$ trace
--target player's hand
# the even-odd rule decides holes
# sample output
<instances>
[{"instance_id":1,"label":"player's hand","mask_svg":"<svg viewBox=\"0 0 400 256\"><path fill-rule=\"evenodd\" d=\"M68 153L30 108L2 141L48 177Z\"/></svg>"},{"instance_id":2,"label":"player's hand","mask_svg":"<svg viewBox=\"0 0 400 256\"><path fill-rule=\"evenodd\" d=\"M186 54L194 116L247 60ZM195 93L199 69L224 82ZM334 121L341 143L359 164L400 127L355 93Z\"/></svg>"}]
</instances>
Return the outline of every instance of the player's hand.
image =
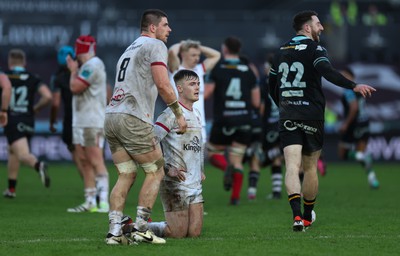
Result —
<instances>
[{"instance_id":1,"label":"player's hand","mask_svg":"<svg viewBox=\"0 0 400 256\"><path fill-rule=\"evenodd\" d=\"M185 119L183 115L180 116L180 117L176 119L177 121L178 127L178 131L175 133L179 134L183 134L185 133L187 128L187 124Z\"/></svg>"},{"instance_id":2,"label":"player's hand","mask_svg":"<svg viewBox=\"0 0 400 256\"><path fill-rule=\"evenodd\" d=\"M7 125L8 121L8 116L7 112L0 112L0 124L3 128L4 127Z\"/></svg>"},{"instance_id":3,"label":"player's hand","mask_svg":"<svg viewBox=\"0 0 400 256\"><path fill-rule=\"evenodd\" d=\"M372 93L376 91L376 89L368 85L364 84L357 84L353 91L356 92L360 93L364 98L368 96L369 97L371 97Z\"/></svg>"},{"instance_id":4,"label":"player's hand","mask_svg":"<svg viewBox=\"0 0 400 256\"><path fill-rule=\"evenodd\" d=\"M169 165L168 167L168 171L166 175L170 177L175 178L182 182L186 180L185 173L188 172L184 169L180 168L179 169L173 166Z\"/></svg>"},{"instance_id":5,"label":"player's hand","mask_svg":"<svg viewBox=\"0 0 400 256\"><path fill-rule=\"evenodd\" d=\"M77 71L79 67L78 66L78 62L75 60L69 55L68 55L66 59L68 69L69 69L71 73Z\"/></svg>"}]
</instances>

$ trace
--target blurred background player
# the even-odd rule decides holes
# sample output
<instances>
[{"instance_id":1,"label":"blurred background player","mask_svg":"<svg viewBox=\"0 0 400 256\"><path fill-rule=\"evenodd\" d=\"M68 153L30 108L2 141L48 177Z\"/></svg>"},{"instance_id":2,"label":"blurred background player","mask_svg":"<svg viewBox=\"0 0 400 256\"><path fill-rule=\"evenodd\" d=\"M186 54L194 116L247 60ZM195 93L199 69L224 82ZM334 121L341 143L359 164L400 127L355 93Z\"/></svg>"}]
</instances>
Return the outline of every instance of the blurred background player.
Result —
<instances>
[{"instance_id":1,"label":"blurred background player","mask_svg":"<svg viewBox=\"0 0 400 256\"><path fill-rule=\"evenodd\" d=\"M4 127L5 126L7 125L8 121L8 110L11 97L11 93L12 89L11 83L7 76L3 71L4 70L0 69L0 96L1 94L0 101L0 108L1 106L0 113L0 126Z\"/></svg>"},{"instance_id":2,"label":"blurred background player","mask_svg":"<svg viewBox=\"0 0 400 256\"><path fill-rule=\"evenodd\" d=\"M72 104L73 114L72 118L73 134L73 142L77 156L80 158L81 163L87 160L87 164L82 165L82 171L84 183L84 192L85 202L77 207L67 209L68 212L109 212L109 206L108 198L109 192L109 179L108 172L105 165L103 153L104 141L104 125L107 91L106 73L104 63L100 58L96 56L96 43L95 38L89 35L80 35L75 42L75 51L77 60L72 59L68 54L67 59L67 66L71 73L70 78L70 89L73 95ZM98 197L99 202L97 205L97 197Z\"/></svg>"},{"instance_id":3,"label":"blurred background player","mask_svg":"<svg viewBox=\"0 0 400 256\"><path fill-rule=\"evenodd\" d=\"M63 46L58 50L57 55L58 69L51 79L50 87L52 91L53 97L51 110L50 115L50 126L49 128L52 133L56 132L57 117L61 104L63 104L63 118L62 139L71 153L72 159L76 165L80 175L83 179L82 169L84 168L81 165L86 163L86 161L79 161L83 156L79 157L72 141L72 113L73 115L72 106L72 93L70 89L70 72L67 66L66 59L68 55L75 60L75 52L72 46Z\"/></svg>"},{"instance_id":4,"label":"blurred background player","mask_svg":"<svg viewBox=\"0 0 400 256\"><path fill-rule=\"evenodd\" d=\"M198 74L200 82L199 100L194 103L194 107L200 111L202 123L202 131L203 145L207 142L206 124L204 100L205 100L205 93L204 75L211 70L212 70L219 60L221 56L219 51L203 45L198 41L188 39L173 45L169 48L168 63L169 68L172 74L171 78L171 82L176 93L176 87L174 84L173 76L178 70L185 69L192 70ZM202 55L206 58L201 62L200 62Z\"/></svg>"},{"instance_id":5,"label":"blurred background player","mask_svg":"<svg viewBox=\"0 0 400 256\"><path fill-rule=\"evenodd\" d=\"M230 204L237 205L239 202L241 187L243 182L243 166L242 162L247 146L251 144L252 130L252 119L251 112L253 108L258 108L260 104L260 91L257 85L257 79L253 71L247 64L240 60L239 54L241 49L241 41L235 37L227 37L222 44L222 52L224 59L217 64L210 74L209 81L210 90L214 95L213 118L214 116L208 147L208 155L212 164L217 161L213 161L215 154L224 158L223 154L227 148L228 161L229 165L225 168L224 179L224 188L228 191L232 188Z\"/></svg>"},{"instance_id":6,"label":"blurred background player","mask_svg":"<svg viewBox=\"0 0 400 256\"><path fill-rule=\"evenodd\" d=\"M268 76L270 69L270 60L264 63L263 68L263 75L260 81L261 99L260 112L261 128L262 128L260 141L261 147L258 151L254 151L254 156L258 155L259 163L258 170L256 165L252 166L251 171L249 174L248 197L251 200L256 198L257 186L260 175L260 168L271 165L271 176L272 192L266 197L269 199L281 199L282 183L282 155L280 147L278 124L279 120L279 110L269 95Z\"/></svg>"},{"instance_id":7,"label":"blurred background player","mask_svg":"<svg viewBox=\"0 0 400 256\"><path fill-rule=\"evenodd\" d=\"M46 163L37 159L30 151L29 146L29 141L34 132L35 114L51 103L51 92L47 85L42 82L40 78L25 70L26 62L26 57L25 52L20 49L10 49L8 56L8 64L9 70L6 72L11 83L12 87L12 92L9 110L8 111L8 123L5 127L4 131L6 136L9 147L8 164L8 188L3 192L4 197L13 198L16 196L16 189L20 163L21 162L37 171L44 186L49 188L50 184L50 179L48 175ZM39 101L35 104L35 96L38 91L40 97Z\"/></svg>"},{"instance_id":8,"label":"blurred background player","mask_svg":"<svg viewBox=\"0 0 400 256\"><path fill-rule=\"evenodd\" d=\"M342 102L344 109L344 119L339 130L341 137L340 141L338 145L339 157L345 160L355 160L361 164L366 171L368 182L371 188L375 189L379 188L379 182L372 167L372 158L369 152L367 152L367 145L370 134L369 127L369 119L366 106L366 100L359 94L349 89L343 91ZM340 72L347 78L354 81L354 73L349 67Z\"/></svg>"}]
</instances>

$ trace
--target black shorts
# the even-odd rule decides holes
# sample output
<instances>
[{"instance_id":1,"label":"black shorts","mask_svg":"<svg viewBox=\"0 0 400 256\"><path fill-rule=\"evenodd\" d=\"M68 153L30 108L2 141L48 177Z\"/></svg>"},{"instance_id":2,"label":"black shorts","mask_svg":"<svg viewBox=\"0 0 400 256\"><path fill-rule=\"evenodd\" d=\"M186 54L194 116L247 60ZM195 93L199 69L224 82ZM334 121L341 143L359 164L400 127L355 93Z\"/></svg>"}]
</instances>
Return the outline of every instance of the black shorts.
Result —
<instances>
[{"instance_id":1,"label":"black shorts","mask_svg":"<svg viewBox=\"0 0 400 256\"><path fill-rule=\"evenodd\" d=\"M279 125L279 130L281 145L282 149L290 145L298 144L303 146L302 152L306 154L314 152L322 149L323 144L324 128L324 121L302 120L280 120Z\"/></svg>"},{"instance_id":2,"label":"black shorts","mask_svg":"<svg viewBox=\"0 0 400 256\"><path fill-rule=\"evenodd\" d=\"M268 123L264 124L263 131L263 141L262 139L263 147L264 151L269 151L269 150L280 146L279 131L279 122L275 122L277 123Z\"/></svg>"},{"instance_id":3,"label":"black shorts","mask_svg":"<svg viewBox=\"0 0 400 256\"><path fill-rule=\"evenodd\" d=\"M64 121L63 125L62 138L63 141L66 145L68 149L68 150L73 151L74 149L74 145L72 141L72 124L70 123L65 123Z\"/></svg>"},{"instance_id":4,"label":"black shorts","mask_svg":"<svg viewBox=\"0 0 400 256\"><path fill-rule=\"evenodd\" d=\"M233 141L242 144L249 146L252 140L252 125L248 124L233 126L226 125L221 123L213 123L211 130L209 142L213 144L218 145L223 145L227 146L232 144Z\"/></svg>"},{"instance_id":5,"label":"black shorts","mask_svg":"<svg viewBox=\"0 0 400 256\"><path fill-rule=\"evenodd\" d=\"M29 141L31 138L34 132L34 119L30 117L12 117L10 118L9 118L7 126L4 128L4 132L7 138L8 144L10 145L18 139L26 137Z\"/></svg>"},{"instance_id":6,"label":"black shorts","mask_svg":"<svg viewBox=\"0 0 400 256\"><path fill-rule=\"evenodd\" d=\"M362 122L364 123L359 123L355 125L349 127L346 132L341 137L340 141L346 143L356 143L360 141L368 141L369 137L370 137L369 122Z\"/></svg>"}]
</instances>

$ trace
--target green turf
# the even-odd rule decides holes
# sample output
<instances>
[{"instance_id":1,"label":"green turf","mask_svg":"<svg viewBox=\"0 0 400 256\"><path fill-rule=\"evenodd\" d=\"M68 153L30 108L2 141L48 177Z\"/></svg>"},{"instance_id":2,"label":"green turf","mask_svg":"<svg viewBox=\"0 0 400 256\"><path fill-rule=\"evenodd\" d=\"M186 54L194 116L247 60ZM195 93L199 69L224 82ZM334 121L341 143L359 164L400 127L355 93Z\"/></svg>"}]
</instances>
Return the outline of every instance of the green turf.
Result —
<instances>
[{"instance_id":1,"label":"green turf","mask_svg":"<svg viewBox=\"0 0 400 256\"><path fill-rule=\"evenodd\" d=\"M54 164L49 167L52 180L51 188L47 189L42 186L36 173L26 168L21 170L16 199L0 198L0 255L114 255L172 255L308 255L398 255L400 247L399 194L400 169L398 164L376 164L375 168L382 187L374 191L368 187L365 175L358 164L328 164L328 175L320 178L320 191L315 209L317 214L317 221L306 233L295 233L291 231L291 211L284 192L284 199L273 201L265 199L270 190L270 170L263 170L259 183L257 200L253 202L246 201L247 175L244 181L241 204L237 206L228 206L230 192L225 192L222 187L222 173L207 165L206 172L207 178L204 184L205 212L203 233L201 237L196 239L167 239L167 244L163 245L140 244L136 246L105 246L104 239L108 226L108 214L94 213L75 214L66 212L66 208L75 206L83 201L82 184L73 164ZM130 193L126 209L126 213L134 216L139 182ZM152 216L153 220L163 220L162 205L157 201ZM1 168L1 189L5 188L6 184L5 164ZM111 183L114 184L116 177L114 168L110 164ZM139 181L144 177L142 172Z\"/></svg>"}]
</instances>

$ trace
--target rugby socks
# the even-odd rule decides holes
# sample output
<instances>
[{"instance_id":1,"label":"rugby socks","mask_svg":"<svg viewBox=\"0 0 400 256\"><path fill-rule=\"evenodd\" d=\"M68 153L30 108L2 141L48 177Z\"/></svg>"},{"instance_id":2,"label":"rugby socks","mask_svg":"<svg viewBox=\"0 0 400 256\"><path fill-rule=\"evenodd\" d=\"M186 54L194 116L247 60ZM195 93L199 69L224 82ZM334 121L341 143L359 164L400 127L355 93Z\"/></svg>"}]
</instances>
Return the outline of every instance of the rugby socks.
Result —
<instances>
[{"instance_id":1,"label":"rugby socks","mask_svg":"<svg viewBox=\"0 0 400 256\"><path fill-rule=\"evenodd\" d=\"M272 166L271 169L272 188L272 191L273 195L278 196L280 196L281 195L283 179L281 166Z\"/></svg>"},{"instance_id":2,"label":"rugby socks","mask_svg":"<svg viewBox=\"0 0 400 256\"><path fill-rule=\"evenodd\" d=\"M243 170L234 168L233 171L233 177L232 190L231 199L231 203L236 204L237 204L240 198L240 194L243 181Z\"/></svg>"},{"instance_id":3,"label":"rugby socks","mask_svg":"<svg viewBox=\"0 0 400 256\"><path fill-rule=\"evenodd\" d=\"M249 185L247 186L252 187L256 188L257 186L258 181L260 174L258 171L251 170L249 173Z\"/></svg>"},{"instance_id":4,"label":"rugby socks","mask_svg":"<svg viewBox=\"0 0 400 256\"><path fill-rule=\"evenodd\" d=\"M40 162L41 161L39 161L35 163L34 168L37 172L39 172Z\"/></svg>"},{"instance_id":5,"label":"rugby socks","mask_svg":"<svg viewBox=\"0 0 400 256\"><path fill-rule=\"evenodd\" d=\"M148 228L152 231L153 231L155 235L159 237L163 237L165 236L165 232L164 231L167 225L167 222L150 222L152 223L148 223Z\"/></svg>"},{"instance_id":6,"label":"rugby socks","mask_svg":"<svg viewBox=\"0 0 400 256\"><path fill-rule=\"evenodd\" d=\"M17 182L17 180L13 179L8 179L8 190L13 193L15 193Z\"/></svg>"},{"instance_id":7,"label":"rugby socks","mask_svg":"<svg viewBox=\"0 0 400 256\"><path fill-rule=\"evenodd\" d=\"M222 154L213 154L210 158L210 162L213 166L218 168L219 169L223 171L225 171L228 165L227 161L224 155Z\"/></svg>"},{"instance_id":8,"label":"rugby socks","mask_svg":"<svg viewBox=\"0 0 400 256\"><path fill-rule=\"evenodd\" d=\"M84 190L85 202L90 206L95 206L97 205L96 201L96 197L97 189L95 188L85 188Z\"/></svg>"},{"instance_id":9,"label":"rugby socks","mask_svg":"<svg viewBox=\"0 0 400 256\"><path fill-rule=\"evenodd\" d=\"M301 206L301 195L297 193L287 196L292 210L293 216L294 219L296 216L300 216L302 219Z\"/></svg>"},{"instance_id":10,"label":"rugby socks","mask_svg":"<svg viewBox=\"0 0 400 256\"><path fill-rule=\"evenodd\" d=\"M97 195L99 198L99 202L107 202L108 204L109 194L109 176L107 172L103 173L105 174L97 175L96 178L96 185Z\"/></svg>"},{"instance_id":11,"label":"rugby socks","mask_svg":"<svg viewBox=\"0 0 400 256\"><path fill-rule=\"evenodd\" d=\"M122 227L121 222L123 214L123 213L119 211L110 211L108 215L109 215L109 231L108 233L112 234L114 236L121 236L122 234Z\"/></svg>"},{"instance_id":12,"label":"rugby socks","mask_svg":"<svg viewBox=\"0 0 400 256\"><path fill-rule=\"evenodd\" d=\"M312 220L312 211L314 207L316 199L315 197L313 200L308 200L304 198L303 199L304 215L304 219L311 222Z\"/></svg>"},{"instance_id":13,"label":"rugby socks","mask_svg":"<svg viewBox=\"0 0 400 256\"><path fill-rule=\"evenodd\" d=\"M138 206L137 209L136 221L135 222L134 228L139 231L143 232L147 230L148 228L148 222L150 218L151 212L152 212L151 209L150 209L146 207Z\"/></svg>"}]
</instances>

